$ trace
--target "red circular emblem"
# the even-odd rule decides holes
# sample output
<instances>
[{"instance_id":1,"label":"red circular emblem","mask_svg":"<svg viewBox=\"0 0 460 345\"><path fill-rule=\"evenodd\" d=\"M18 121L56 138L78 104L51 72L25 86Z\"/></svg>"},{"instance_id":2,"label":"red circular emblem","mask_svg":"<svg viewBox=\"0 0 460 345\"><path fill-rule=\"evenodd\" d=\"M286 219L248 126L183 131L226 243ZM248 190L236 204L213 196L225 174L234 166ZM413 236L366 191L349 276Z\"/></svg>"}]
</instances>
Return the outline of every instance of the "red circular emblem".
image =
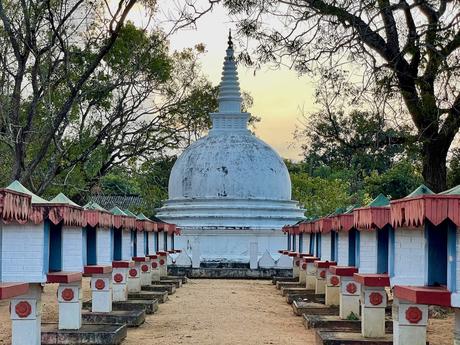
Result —
<instances>
[{"instance_id":1,"label":"red circular emblem","mask_svg":"<svg viewBox=\"0 0 460 345\"><path fill-rule=\"evenodd\" d=\"M103 279L97 279L95 283L95 286L97 290L101 290L105 288L105 283Z\"/></svg>"},{"instance_id":2,"label":"red circular emblem","mask_svg":"<svg viewBox=\"0 0 460 345\"><path fill-rule=\"evenodd\" d=\"M148 265L145 264L141 266L142 273L143 272L147 272L148 270Z\"/></svg>"},{"instance_id":3,"label":"red circular emblem","mask_svg":"<svg viewBox=\"0 0 460 345\"><path fill-rule=\"evenodd\" d=\"M152 262L152 268L156 269L158 267L158 263L156 262Z\"/></svg>"},{"instance_id":4,"label":"red circular emblem","mask_svg":"<svg viewBox=\"0 0 460 345\"><path fill-rule=\"evenodd\" d=\"M116 273L113 278L116 283L121 283L123 280L123 275L119 273Z\"/></svg>"},{"instance_id":5,"label":"red circular emblem","mask_svg":"<svg viewBox=\"0 0 460 345\"><path fill-rule=\"evenodd\" d=\"M164 259L160 259L159 261L160 265L164 265L165 264L165 260Z\"/></svg>"},{"instance_id":6,"label":"red circular emblem","mask_svg":"<svg viewBox=\"0 0 460 345\"><path fill-rule=\"evenodd\" d=\"M132 277L136 277L137 275L137 270L135 269L130 269L129 271L129 275Z\"/></svg>"},{"instance_id":7,"label":"red circular emblem","mask_svg":"<svg viewBox=\"0 0 460 345\"><path fill-rule=\"evenodd\" d=\"M64 301L70 301L74 299L74 292L73 290L69 288L62 289L61 296Z\"/></svg>"},{"instance_id":8,"label":"red circular emblem","mask_svg":"<svg viewBox=\"0 0 460 345\"><path fill-rule=\"evenodd\" d=\"M355 294L357 290L357 285L355 283L351 282L346 285L346 291L351 294Z\"/></svg>"},{"instance_id":9,"label":"red circular emblem","mask_svg":"<svg viewBox=\"0 0 460 345\"><path fill-rule=\"evenodd\" d=\"M321 278L325 278L326 276L326 271L324 270L320 272L320 276Z\"/></svg>"},{"instance_id":10,"label":"red circular emblem","mask_svg":"<svg viewBox=\"0 0 460 345\"><path fill-rule=\"evenodd\" d=\"M32 311L32 307L29 302L25 301L22 301L17 304L16 303L15 310L16 314L21 318L24 318L30 315Z\"/></svg>"},{"instance_id":11,"label":"red circular emblem","mask_svg":"<svg viewBox=\"0 0 460 345\"><path fill-rule=\"evenodd\" d=\"M414 324L416 324L421 321L422 317L422 311L417 307L409 307L406 311L405 315L407 320L411 323Z\"/></svg>"},{"instance_id":12,"label":"red circular emblem","mask_svg":"<svg viewBox=\"0 0 460 345\"><path fill-rule=\"evenodd\" d=\"M376 292L372 292L371 294L370 292L369 299L370 303L375 306L378 305L380 305L383 301L383 299L382 294Z\"/></svg>"},{"instance_id":13,"label":"red circular emblem","mask_svg":"<svg viewBox=\"0 0 460 345\"><path fill-rule=\"evenodd\" d=\"M331 285L335 286L339 285L340 282L338 277L336 276L332 276L330 279L330 281Z\"/></svg>"},{"instance_id":14,"label":"red circular emblem","mask_svg":"<svg viewBox=\"0 0 460 345\"><path fill-rule=\"evenodd\" d=\"M299 266L300 264L300 260L296 260L295 263L296 266Z\"/></svg>"},{"instance_id":15,"label":"red circular emblem","mask_svg":"<svg viewBox=\"0 0 460 345\"><path fill-rule=\"evenodd\" d=\"M302 269L305 270L306 270L307 266L307 264L305 263L302 264Z\"/></svg>"}]
</instances>

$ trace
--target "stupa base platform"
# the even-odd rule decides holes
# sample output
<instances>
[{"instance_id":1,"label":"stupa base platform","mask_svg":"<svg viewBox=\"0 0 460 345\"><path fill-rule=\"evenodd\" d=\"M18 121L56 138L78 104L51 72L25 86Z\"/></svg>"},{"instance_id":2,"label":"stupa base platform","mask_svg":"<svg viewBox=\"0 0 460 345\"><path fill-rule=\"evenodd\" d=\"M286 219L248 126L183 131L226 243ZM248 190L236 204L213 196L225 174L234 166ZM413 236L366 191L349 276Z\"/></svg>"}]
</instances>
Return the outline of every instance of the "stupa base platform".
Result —
<instances>
[{"instance_id":1,"label":"stupa base platform","mask_svg":"<svg viewBox=\"0 0 460 345\"><path fill-rule=\"evenodd\" d=\"M142 292L128 293L128 299L131 300L156 300L160 303L164 303L168 298L168 293L165 291L161 292L151 291L140 291Z\"/></svg>"},{"instance_id":2,"label":"stupa base platform","mask_svg":"<svg viewBox=\"0 0 460 345\"><path fill-rule=\"evenodd\" d=\"M160 277L160 281L167 280L179 280L184 284L188 283L188 278L185 276L181 276L169 275L165 277Z\"/></svg>"},{"instance_id":3,"label":"stupa base platform","mask_svg":"<svg viewBox=\"0 0 460 345\"><path fill-rule=\"evenodd\" d=\"M98 312L94 312L82 311L82 317L83 323L88 324L124 324L130 327L137 327L144 323L145 319L145 312L142 310L132 310L128 311L113 311L108 313Z\"/></svg>"},{"instance_id":4,"label":"stupa base platform","mask_svg":"<svg viewBox=\"0 0 460 345\"><path fill-rule=\"evenodd\" d=\"M335 306L327 306L321 303L308 302L298 301L294 301L292 304L293 311L295 315L300 316L304 314L311 315L311 314L318 315L334 315L339 316L339 308Z\"/></svg>"},{"instance_id":5,"label":"stupa base platform","mask_svg":"<svg viewBox=\"0 0 460 345\"><path fill-rule=\"evenodd\" d=\"M303 288L305 287L305 283L301 283L297 280L298 281L289 282L283 281L279 281L276 283L276 287L278 290L282 290L284 288Z\"/></svg>"},{"instance_id":6,"label":"stupa base platform","mask_svg":"<svg viewBox=\"0 0 460 345\"><path fill-rule=\"evenodd\" d=\"M296 282L298 281L298 277L289 277L277 276L273 276L272 279L272 284L275 285L278 283L276 282Z\"/></svg>"},{"instance_id":7,"label":"stupa base platform","mask_svg":"<svg viewBox=\"0 0 460 345\"><path fill-rule=\"evenodd\" d=\"M84 324L79 330L59 330L57 323L42 324L41 343L42 345L73 344L83 344L118 345L127 337L127 329L126 325L114 325L104 324L100 325Z\"/></svg>"},{"instance_id":8,"label":"stupa base platform","mask_svg":"<svg viewBox=\"0 0 460 345\"><path fill-rule=\"evenodd\" d=\"M182 281L177 279L160 279L160 281L152 281L151 285L173 285L177 288L180 288L182 285Z\"/></svg>"},{"instance_id":9,"label":"stupa base platform","mask_svg":"<svg viewBox=\"0 0 460 345\"><path fill-rule=\"evenodd\" d=\"M169 294L174 294L176 291L176 286L172 284L153 284L155 285L150 285L144 286L141 288L143 291L160 292L165 292Z\"/></svg>"},{"instance_id":10,"label":"stupa base platform","mask_svg":"<svg viewBox=\"0 0 460 345\"><path fill-rule=\"evenodd\" d=\"M155 313L158 309L158 300L129 300L125 301L112 301L112 309L115 311L125 311L138 310L145 311L146 314L151 314ZM92 303L91 299L87 301L83 302L83 309L91 310Z\"/></svg>"},{"instance_id":11,"label":"stupa base platform","mask_svg":"<svg viewBox=\"0 0 460 345\"><path fill-rule=\"evenodd\" d=\"M281 295L285 297L289 294L297 294L310 293L313 291L310 289L308 289L303 286L304 287L285 287L281 288Z\"/></svg>"},{"instance_id":12,"label":"stupa base platform","mask_svg":"<svg viewBox=\"0 0 460 345\"><path fill-rule=\"evenodd\" d=\"M313 315L303 314L303 323L306 329L319 328L337 331L350 332L361 332L361 320L346 320L341 319L337 316L333 315ZM385 325L386 332L392 333L393 328L393 324L392 320L386 320Z\"/></svg>"},{"instance_id":13,"label":"stupa base platform","mask_svg":"<svg viewBox=\"0 0 460 345\"><path fill-rule=\"evenodd\" d=\"M341 332L325 330L318 330L316 333L316 345L359 345L363 344L368 345L393 345L393 335L390 333L381 338L364 338L361 333L355 332Z\"/></svg>"},{"instance_id":14,"label":"stupa base platform","mask_svg":"<svg viewBox=\"0 0 460 345\"><path fill-rule=\"evenodd\" d=\"M292 278L292 268L288 269L280 268L266 268L250 269L249 264L247 263L228 263L222 262L209 264L211 263L202 262L200 268L172 266L168 266L168 273L173 276L180 276L184 275L189 278L198 279L204 278L205 279L268 279L272 280L273 277L281 277Z\"/></svg>"},{"instance_id":15,"label":"stupa base platform","mask_svg":"<svg viewBox=\"0 0 460 345\"><path fill-rule=\"evenodd\" d=\"M294 300L303 301L301 300L308 301L322 303L324 303L325 298L325 294L315 294L314 290L305 291L307 292L299 293L288 293L286 296L286 301L288 304L292 304Z\"/></svg>"}]
</instances>

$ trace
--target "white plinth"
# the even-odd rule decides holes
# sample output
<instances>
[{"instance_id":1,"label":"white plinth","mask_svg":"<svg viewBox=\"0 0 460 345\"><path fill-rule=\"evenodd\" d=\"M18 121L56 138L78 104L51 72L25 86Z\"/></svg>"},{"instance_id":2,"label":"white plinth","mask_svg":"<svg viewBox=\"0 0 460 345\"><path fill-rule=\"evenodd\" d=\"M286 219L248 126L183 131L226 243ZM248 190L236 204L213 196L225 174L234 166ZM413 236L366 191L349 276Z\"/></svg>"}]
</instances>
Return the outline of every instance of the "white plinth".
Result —
<instances>
[{"instance_id":1,"label":"white plinth","mask_svg":"<svg viewBox=\"0 0 460 345\"><path fill-rule=\"evenodd\" d=\"M392 310L393 318L393 341L394 345L404 345L408 344L413 345L425 345L427 340L426 329L428 321L428 306L426 305L415 304L395 298L393 302Z\"/></svg>"},{"instance_id":2,"label":"white plinth","mask_svg":"<svg viewBox=\"0 0 460 345\"><path fill-rule=\"evenodd\" d=\"M91 277L92 308L91 310L94 312L112 312L112 298L113 300L112 291L112 273L107 274L96 274Z\"/></svg>"},{"instance_id":3,"label":"white plinth","mask_svg":"<svg viewBox=\"0 0 460 345\"><path fill-rule=\"evenodd\" d=\"M163 256L161 255L159 255L158 258L159 267L160 277L166 277L167 275L167 254Z\"/></svg>"},{"instance_id":4,"label":"white plinth","mask_svg":"<svg viewBox=\"0 0 460 345\"><path fill-rule=\"evenodd\" d=\"M135 263L135 267L129 269L128 274L128 293L136 293L141 291L141 287L140 270L139 263Z\"/></svg>"},{"instance_id":5,"label":"white plinth","mask_svg":"<svg viewBox=\"0 0 460 345\"><path fill-rule=\"evenodd\" d=\"M339 317L342 319L346 319L352 314L357 317L359 317L360 311L360 297L361 289L360 284L354 281L352 277L341 277L340 294L340 298Z\"/></svg>"},{"instance_id":6,"label":"white plinth","mask_svg":"<svg viewBox=\"0 0 460 345\"><path fill-rule=\"evenodd\" d=\"M360 299L361 305L362 328L361 332L363 337L372 338L383 337L385 334L385 309L387 305L387 296L384 288L373 288L362 286Z\"/></svg>"},{"instance_id":7,"label":"white plinth","mask_svg":"<svg viewBox=\"0 0 460 345\"><path fill-rule=\"evenodd\" d=\"M81 328L82 320L81 316L82 306L82 294L81 281L67 284L59 284L58 291L59 319L58 324L58 328L64 330L76 330Z\"/></svg>"},{"instance_id":8,"label":"white plinth","mask_svg":"<svg viewBox=\"0 0 460 345\"><path fill-rule=\"evenodd\" d=\"M30 284L28 294L18 296L11 299L11 310L10 317L12 321L12 345L41 345L41 299L42 289L40 284Z\"/></svg>"},{"instance_id":9,"label":"white plinth","mask_svg":"<svg viewBox=\"0 0 460 345\"><path fill-rule=\"evenodd\" d=\"M126 267L121 268L113 268L112 275L112 281L113 283L112 288L112 292L113 296L112 297L113 301L126 301L128 297L128 272L130 268Z\"/></svg>"},{"instance_id":10,"label":"white plinth","mask_svg":"<svg viewBox=\"0 0 460 345\"><path fill-rule=\"evenodd\" d=\"M151 271L151 267L150 260L146 259L146 261L141 263L140 264L140 274L141 286L146 286L151 285L152 275Z\"/></svg>"}]
</instances>

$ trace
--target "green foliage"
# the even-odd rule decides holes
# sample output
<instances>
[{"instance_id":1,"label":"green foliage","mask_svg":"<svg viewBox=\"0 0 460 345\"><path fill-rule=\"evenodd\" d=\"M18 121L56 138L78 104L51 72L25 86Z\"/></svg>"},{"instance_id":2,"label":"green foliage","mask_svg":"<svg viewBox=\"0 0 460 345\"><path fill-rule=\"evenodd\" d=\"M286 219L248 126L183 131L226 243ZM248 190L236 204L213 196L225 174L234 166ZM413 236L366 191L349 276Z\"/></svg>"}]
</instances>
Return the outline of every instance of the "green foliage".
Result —
<instances>
[{"instance_id":1,"label":"green foliage","mask_svg":"<svg viewBox=\"0 0 460 345\"><path fill-rule=\"evenodd\" d=\"M394 199L402 198L406 196L421 184L423 180L419 171L412 163L402 161L397 163L385 172L382 173L374 172L364 178L364 188L365 192L372 196L376 196L381 193Z\"/></svg>"},{"instance_id":2,"label":"green foliage","mask_svg":"<svg viewBox=\"0 0 460 345\"><path fill-rule=\"evenodd\" d=\"M327 179L320 177L313 177L305 173L299 172L301 173L291 173L292 189L294 199L299 201L306 209L306 216L313 217L326 215L332 213L338 208L343 207L350 204L351 200L351 196L349 194L349 186L348 182L338 179Z\"/></svg>"},{"instance_id":3,"label":"green foliage","mask_svg":"<svg viewBox=\"0 0 460 345\"><path fill-rule=\"evenodd\" d=\"M451 157L448 168L447 174L448 188L451 188L460 185L460 148L454 148L451 153Z\"/></svg>"},{"instance_id":4,"label":"green foliage","mask_svg":"<svg viewBox=\"0 0 460 345\"><path fill-rule=\"evenodd\" d=\"M352 312L347 316L347 318L346 319L351 321L355 321L359 320L359 317Z\"/></svg>"}]
</instances>

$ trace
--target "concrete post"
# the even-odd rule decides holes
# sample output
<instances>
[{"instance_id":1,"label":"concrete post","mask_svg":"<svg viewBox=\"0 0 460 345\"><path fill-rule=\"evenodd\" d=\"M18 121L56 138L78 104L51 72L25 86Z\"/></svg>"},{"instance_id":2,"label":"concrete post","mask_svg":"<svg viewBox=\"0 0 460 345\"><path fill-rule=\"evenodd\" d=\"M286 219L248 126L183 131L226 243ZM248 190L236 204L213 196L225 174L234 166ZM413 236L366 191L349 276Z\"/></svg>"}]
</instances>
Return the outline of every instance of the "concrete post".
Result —
<instances>
[{"instance_id":1,"label":"concrete post","mask_svg":"<svg viewBox=\"0 0 460 345\"><path fill-rule=\"evenodd\" d=\"M91 287L92 299L92 312L112 312L112 302L113 298L112 293L112 273L108 274L96 274L92 275L90 283Z\"/></svg>"},{"instance_id":2,"label":"concrete post","mask_svg":"<svg viewBox=\"0 0 460 345\"><path fill-rule=\"evenodd\" d=\"M339 317L342 319L346 319L352 314L359 318L361 285L359 283L355 282L352 276L341 276L340 293L340 298Z\"/></svg>"},{"instance_id":3,"label":"concrete post","mask_svg":"<svg viewBox=\"0 0 460 345\"><path fill-rule=\"evenodd\" d=\"M77 281L79 282L74 282L65 284L61 283L58 288L58 294L59 316L58 328L64 330L76 330L81 328L82 320L81 314L82 308L82 288L81 281Z\"/></svg>"},{"instance_id":4,"label":"concrete post","mask_svg":"<svg viewBox=\"0 0 460 345\"><path fill-rule=\"evenodd\" d=\"M256 242L252 242L251 241L249 250L250 258L250 269L252 269L254 270L258 268L258 243Z\"/></svg>"},{"instance_id":5,"label":"concrete post","mask_svg":"<svg viewBox=\"0 0 460 345\"><path fill-rule=\"evenodd\" d=\"M128 298L128 292L129 270L135 267L133 261L115 261L112 265L113 269L112 274L112 279L113 283L112 287L113 301L126 301Z\"/></svg>"},{"instance_id":6,"label":"concrete post","mask_svg":"<svg viewBox=\"0 0 460 345\"><path fill-rule=\"evenodd\" d=\"M383 337L385 334L385 309L387 305L387 297L385 289L382 287L370 287L362 285L360 301L362 310L361 317L362 315L362 336L368 338L374 338ZM411 343L411 345L416 345L415 343Z\"/></svg>"},{"instance_id":7,"label":"concrete post","mask_svg":"<svg viewBox=\"0 0 460 345\"><path fill-rule=\"evenodd\" d=\"M393 341L394 345L425 345L427 337L426 334L426 329L428 321L428 306L426 305L416 304L396 298L394 298L392 309L393 319ZM458 308L455 312L456 318L456 329L457 331L458 315ZM454 332L454 345L458 344L455 330Z\"/></svg>"},{"instance_id":8,"label":"concrete post","mask_svg":"<svg viewBox=\"0 0 460 345\"><path fill-rule=\"evenodd\" d=\"M193 242L192 251L192 268L200 268L200 262L201 260L200 255L201 257L200 248L200 242L198 238L195 238Z\"/></svg>"},{"instance_id":9,"label":"concrete post","mask_svg":"<svg viewBox=\"0 0 460 345\"><path fill-rule=\"evenodd\" d=\"M135 293L140 292L141 290L140 269L138 262L134 267L130 268L128 272L128 293L132 292Z\"/></svg>"},{"instance_id":10,"label":"concrete post","mask_svg":"<svg viewBox=\"0 0 460 345\"><path fill-rule=\"evenodd\" d=\"M23 295L18 296L11 298L10 317L12 321L12 345L41 345L41 316L42 312L41 307L41 299L42 289L40 284L30 284L28 293Z\"/></svg>"},{"instance_id":11,"label":"concrete post","mask_svg":"<svg viewBox=\"0 0 460 345\"><path fill-rule=\"evenodd\" d=\"M168 253L165 251L159 251L158 253L157 251L158 258L160 277L166 277L168 273L167 274L167 269Z\"/></svg>"},{"instance_id":12,"label":"concrete post","mask_svg":"<svg viewBox=\"0 0 460 345\"><path fill-rule=\"evenodd\" d=\"M144 258L146 259L145 262L140 263L140 272L141 286L147 286L151 285L152 277L150 260L148 257Z\"/></svg>"},{"instance_id":13,"label":"concrete post","mask_svg":"<svg viewBox=\"0 0 460 345\"><path fill-rule=\"evenodd\" d=\"M328 306L338 306L340 303L340 277L328 271L326 273L325 300L325 304Z\"/></svg>"}]
</instances>

